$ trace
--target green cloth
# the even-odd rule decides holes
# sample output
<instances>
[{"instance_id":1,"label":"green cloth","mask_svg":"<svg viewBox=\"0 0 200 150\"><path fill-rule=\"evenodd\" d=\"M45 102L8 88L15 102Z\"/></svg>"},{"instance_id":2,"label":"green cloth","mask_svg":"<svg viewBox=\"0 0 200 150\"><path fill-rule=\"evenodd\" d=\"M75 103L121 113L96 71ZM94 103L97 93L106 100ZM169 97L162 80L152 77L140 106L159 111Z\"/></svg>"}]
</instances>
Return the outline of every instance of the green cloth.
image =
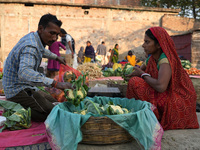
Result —
<instances>
[{"instance_id":1,"label":"green cloth","mask_svg":"<svg viewBox=\"0 0 200 150\"><path fill-rule=\"evenodd\" d=\"M113 54L112 59L111 59L113 63L117 63L118 61L118 55L119 57L118 49L114 48L113 50Z\"/></svg>"},{"instance_id":2,"label":"green cloth","mask_svg":"<svg viewBox=\"0 0 200 150\"><path fill-rule=\"evenodd\" d=\"M162 53L159 58L158 60L157 67L158 71L160 67L160 63L159 63L161 60L166 58L167 60L167 55L166 57L165 53ZM146 65L147 65L149 60L151 56L149 56L146 61Z\"/></svg>"},{"instance_id":3,"label":"green cloth","mask_svg":"<svg viewBox=\"0 0 200 150\"><path fill-rule=\"evenodd\" d=\"M163 134L163 130L156 118L156 117L151 109L152 105L146 101L142 101L133 99L121 98L99 97L89 98L91 97L86 97L86 99L90 99L97 103L104 105L111 101L115 104L119 104L123 107L132 111L128 114L116 115L105 115L125 129L141 144L143 145L144 149L148 149L155 148L159 149L161 146L161 139ZM78 143L82 140L82 136L80 128L87 121L91 115L98 117L99 116L91 114L83 115L71 113L78 110L78 111L85 107L82 101L80 106L76 108L71 104L67 102L64 102L54 107L52 111L45 122L49 142L52 148L52 149L71 150L76 150Z\"/></svg>"}]
</instances>

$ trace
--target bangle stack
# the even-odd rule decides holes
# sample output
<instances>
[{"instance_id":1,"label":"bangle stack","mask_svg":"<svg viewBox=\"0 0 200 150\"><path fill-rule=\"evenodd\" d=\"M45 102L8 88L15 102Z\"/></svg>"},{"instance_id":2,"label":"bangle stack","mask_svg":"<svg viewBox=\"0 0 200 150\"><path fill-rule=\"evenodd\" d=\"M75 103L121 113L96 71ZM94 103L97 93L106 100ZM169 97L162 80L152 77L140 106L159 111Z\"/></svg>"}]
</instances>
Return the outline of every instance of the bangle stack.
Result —
<instances>
[{"instance_id":1,"label":"bangle stack","mask_svg":"<svg viewBox=\"0 0 200 150\"><path fill-rule=\"evenodd\" d=\"M144 76L148 76L151 77L151 75L147 73L143 73L141 76L142 79Z\"/></svg>"}]
</instances>

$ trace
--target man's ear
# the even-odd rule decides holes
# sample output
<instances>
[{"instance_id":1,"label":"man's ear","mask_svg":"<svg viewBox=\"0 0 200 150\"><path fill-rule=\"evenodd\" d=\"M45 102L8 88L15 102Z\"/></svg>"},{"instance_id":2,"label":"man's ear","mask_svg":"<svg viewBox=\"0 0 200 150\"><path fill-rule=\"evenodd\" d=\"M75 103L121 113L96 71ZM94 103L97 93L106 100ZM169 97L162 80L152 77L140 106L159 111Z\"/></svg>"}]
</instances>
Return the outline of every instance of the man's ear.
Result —
<instances>
[{"instance_id":1,"label":"man's ear","mask_svg":"<svg viewBox=\"0 0 200 150\"><path fill-rule=\"evenodd\" d=\"M39 25L38 28L38 33L41 34L44 29L45 28L41 25Z\"/></svg>"}]
</instances>

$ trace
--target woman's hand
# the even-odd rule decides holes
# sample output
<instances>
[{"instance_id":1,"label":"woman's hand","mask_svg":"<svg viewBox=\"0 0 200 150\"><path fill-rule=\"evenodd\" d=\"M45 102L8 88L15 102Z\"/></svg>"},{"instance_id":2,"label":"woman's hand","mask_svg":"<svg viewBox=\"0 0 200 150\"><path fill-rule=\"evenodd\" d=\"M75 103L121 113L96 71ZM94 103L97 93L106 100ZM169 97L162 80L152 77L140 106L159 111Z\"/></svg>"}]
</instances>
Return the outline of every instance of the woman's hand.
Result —
<instances>
[{"instance_id":1,"label":"woman's hand","mask_svg":"<svg viewBox=\"0 0 200 150\"><path fill-rule=\"evenodd\" d=\"M142 74L144 73L146 73L139 68L138 67L134 67L134 71L130 74L125 76L127 81L129 81L132 77L136 76L141 77Z\"/></svg>"}]
</instances>

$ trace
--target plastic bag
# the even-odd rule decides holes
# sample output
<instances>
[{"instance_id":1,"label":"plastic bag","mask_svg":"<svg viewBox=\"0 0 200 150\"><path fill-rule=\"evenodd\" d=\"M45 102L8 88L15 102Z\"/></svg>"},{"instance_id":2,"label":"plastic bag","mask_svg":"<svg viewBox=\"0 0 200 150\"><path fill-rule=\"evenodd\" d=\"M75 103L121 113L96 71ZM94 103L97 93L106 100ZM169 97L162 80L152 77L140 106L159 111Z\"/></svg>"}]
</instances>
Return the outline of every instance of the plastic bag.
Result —
<instances>
[{"instance_id":1,"label":"plastic bag","mask_svg":"<svg viewBox=\"0 0 200 150\"><path fill-rule=\"evenodd\" d=\"M81 75L81 73L75 69L67 65L65 65L61 64L60 66L59 75L55 76L54 80L60 82L64 82L63 77L65 72L67 71L71 71L75 74L77 78ZM51 96L55 98L58 102L63 102L68 100L65 97L64 91L53 87L49 88L51 87L46 87L45 90L50 93Z\"/></svg>"}]
</instances>

